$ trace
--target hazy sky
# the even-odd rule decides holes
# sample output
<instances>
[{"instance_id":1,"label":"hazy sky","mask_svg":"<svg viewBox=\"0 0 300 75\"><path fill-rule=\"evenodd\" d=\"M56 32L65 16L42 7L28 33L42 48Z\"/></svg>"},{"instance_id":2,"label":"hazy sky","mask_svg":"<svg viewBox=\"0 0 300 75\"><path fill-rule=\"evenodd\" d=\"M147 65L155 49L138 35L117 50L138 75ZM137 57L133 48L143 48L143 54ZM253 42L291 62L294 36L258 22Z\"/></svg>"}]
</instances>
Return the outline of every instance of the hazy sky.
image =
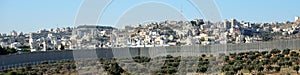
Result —
<instances>
[{"instance_id":1,"label":"hazy sky","mask_svg":"<svg viewBox=\"0 0 300 75\"><path fill-rule=\"evenodd\" d=\"M7 33L13 30L27 32L31 32L36 31L42 29L47 29L59 27L69 27L67 26L75 27L74 23L75 17L81 4L83 0L0 0L0 33ZM241 21L241 20L253 22L269 22L278 21L280 22L290 20L288 21L293 21L295 16L300 16L300 12L299 7L300 0L215 0L217 5L218 6L222 16L222 19L228 19L235 18ZM103 14L103 20L100 21L99 24L106 25L114 25L120 16L129 9L146 0L114 0L108 7ZM182 9L183 13L187 19L191 20L195 18L202 18L201 14L197 12L195 7L184 0L150 0L153 1L158 1L163 2L176 8L179 10Z\"/></svg>"}]
</instances>

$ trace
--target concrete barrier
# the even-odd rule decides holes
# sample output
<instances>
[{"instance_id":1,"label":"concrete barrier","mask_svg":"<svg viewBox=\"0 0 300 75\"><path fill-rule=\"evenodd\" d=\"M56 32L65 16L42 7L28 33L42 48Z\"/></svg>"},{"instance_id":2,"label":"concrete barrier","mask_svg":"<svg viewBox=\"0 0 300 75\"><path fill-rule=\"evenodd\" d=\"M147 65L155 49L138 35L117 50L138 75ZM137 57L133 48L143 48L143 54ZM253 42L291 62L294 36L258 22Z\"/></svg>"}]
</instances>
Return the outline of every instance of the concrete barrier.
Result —
<instances>
[{"instance_id":1,"label":"concrete barrier","mask_svg":"<svg viewBox=\"0 0 300 75\"><path fill-rule=\"evenodd\" d=\"M169 55L178 56L199 56L203 54L213 54L215 55L221 53L239 52L250 51L262 51L274 49L276 48L281 50L284 49L288 48L293 49L300 49L300 40L298 39L294 39L292 40L279 40L268 42L243 43L239 44L226 44L212 45L202 46L198 45L186 46L176 46L164 47L142 48L117 48L119 49L113 48L102 48L90 50L69 50L59 51L37 52L27 53L21 54L17 54L0 56L0 70L11 68L11 65L22 64L26 63L33 64L35 64L31 62L53 61L66 60L73 60L89 58L95 58L93 59L101 58L105 58L110 59L115 57L116 56L122 57L123 55L121 54L128 52L133 56L145 56L152 57ZM96 55L92 55L89 53L96 53Z\"/></svg>"}]
</instances>

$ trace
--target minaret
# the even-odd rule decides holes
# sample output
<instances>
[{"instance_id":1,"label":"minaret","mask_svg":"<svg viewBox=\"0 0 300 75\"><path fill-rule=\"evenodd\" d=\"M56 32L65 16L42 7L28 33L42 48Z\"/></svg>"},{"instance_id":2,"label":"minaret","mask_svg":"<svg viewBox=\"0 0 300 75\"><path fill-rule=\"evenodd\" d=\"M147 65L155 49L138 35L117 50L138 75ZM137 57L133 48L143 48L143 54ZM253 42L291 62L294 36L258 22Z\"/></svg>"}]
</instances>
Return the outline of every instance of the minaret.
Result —
<instances>
[{"instance_id":1,"label":"minaret","mask_svg":"<svg viewBox=\"0 0 300 75\"><path fill-rule=\"evenodd\" d=\"M46 51L47 49L46 39L44 38L43 44L43 48L42 51Z\"/></svg>"},{"instance_id":2,"label":"minaret","mask_svg":"<svg viewBox=\"0 0 300 75\"><path fill-rule=\"evenodd\" d=\"M33 35L34 34L30 33L29 42L30 48L33 49L35 48L33 44L35 44L33 37Z\"/></svg>"},{"instance_id":3,"label":"minaret","mask_svg":"<svg viewBox=\"0 0 300 75\"><path fill-rule=\"evenodd\" d=\"M295 17L295 22L300 21L300 17L298 16Z\"/></svg>"}]
</instances>

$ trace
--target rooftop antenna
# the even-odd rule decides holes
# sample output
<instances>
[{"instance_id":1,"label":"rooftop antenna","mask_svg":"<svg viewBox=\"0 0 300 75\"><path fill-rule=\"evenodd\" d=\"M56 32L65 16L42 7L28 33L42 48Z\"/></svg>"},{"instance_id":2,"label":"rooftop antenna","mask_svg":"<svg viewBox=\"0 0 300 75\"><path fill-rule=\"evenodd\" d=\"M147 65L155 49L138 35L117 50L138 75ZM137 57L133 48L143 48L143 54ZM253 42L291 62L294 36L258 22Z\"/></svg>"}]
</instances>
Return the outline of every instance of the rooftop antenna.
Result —
<instances>
[{"instance_id":1,"label":"rooftop antenna","mask_svg":"<svg viewBox=\"0 0 300 75\"><path fill-rule=\"evenodd\" d=\"M183 4L181 2L180 12L183 14Z\"/></svg>"}]
</instances>

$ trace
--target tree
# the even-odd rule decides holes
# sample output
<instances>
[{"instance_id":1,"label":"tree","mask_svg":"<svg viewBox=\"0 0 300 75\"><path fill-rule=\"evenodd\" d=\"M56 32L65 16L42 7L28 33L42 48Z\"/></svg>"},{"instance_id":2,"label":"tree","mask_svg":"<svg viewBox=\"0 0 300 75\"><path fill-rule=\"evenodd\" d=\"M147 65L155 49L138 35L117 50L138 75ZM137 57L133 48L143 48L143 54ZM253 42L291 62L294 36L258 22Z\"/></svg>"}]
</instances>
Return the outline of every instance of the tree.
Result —
<instances>
[{"instance_id":1,"label":"tree","mask_svg":"<svg viewBox=\"0 0 300 75\"><path fill-rule=\"evenodd\" d=\"M283 54L288 55L290 53L290 49L284 49L282 53Z\"/></svg>"},{"instance_id":2,"label":"tree","mask_svg":"<svg viewBox=\"0 0 300 75\"><path fill-rule=\"evenodd\" d=\"M16 49L12 48L7 48L7 52L10 53L16 53L18 51Z\"/></svg>"},{"instance_id":3,"label":"tree","mask_svg":"<svg viewBox=\"0 0 300 75\"><path fill-rule=\"evenodd\" d=\"M207 71L208 67L206 66L202 66L198 68L197 72L205 73Z\"/></svg>"},{"instance_id":4,"label":"tree","mask_svg":"<svg viewBox=\"0 0 300 75\"><path fill-rule=\"evenodd\" d=\"M167 69L167 73L170 74L176 73L177 72L177 68L173 67L171 67Z\"/></svg>"},{"instance_id":5,"label":"tree","mask_svg":"<svg viewBox=\"0 0 300 75\"><path fill-rule=\"evenodd\" d=\"M260 68L259 66L257 70L260 72L264 70L264 67L260 66Z\"/></svg>"},{"instance_id":6,"label":"tree","mask_svg":"<svg viewBox=\"0 0 300 75\"><path fill-rule=\"evenodd\" d=\"M167 55L166 58L169 59L169 58L173 58L173 56L171 55Z\"/></svg>"},{"instance_id":7,"label":"tree","mask_svg":"<svg viewBox=\"0 0 300 75\"><path fill-rule=\"evenodd\" d=\"M200 55L203 57L206 57L206 55L204 54Z\"/></svg>"},{"instance_id":8,"label":"tree","mask_svg":"<svg viewBox=\"0 0 300 75\"><path fill-rule=\"evenodd\" d=\"M285 65L285 63L283 62L279 62L278 64L280 67Z\"/></svg>"},{"instance_id":9,"label":"tree","mask_svg":"<svg viewBox=\"0 0 300 75\"><path fill-rule=\"evenodd\" d=\"M275 57L272 59L271 60L272 63L277 63L277 62L279 59L279 57Z\"/></svg>"},{"instance_id":10,"label":"tree","mask_svg":"<svg viewBox=\"0 0 300 75\"><path fill-rule=\"evenodd\" d=\"M273 55L269 54L267 54L263 56L265 57L263 58L268 58L268 59Z\"/></svg>"},{"instance_id":11,"label":"tree","mask_svg":"<svg viewBox=\"0 0 300 75\"><path fill-rule=\"evenodd\" d=\"M110 74L115 75L122 75L120 74L124 72L124 71L120 66L119 67L117 63L111 63L109 69L108 69Z\"/></svg>"},{"instance_id":12,"label":"tree","mask_svg":"<svg viewBox=\"0 0 300 75\"><path fill-rule=\"evenodd\" d=\"M295 62L299 61L300 60L296 57L292 57L291 56L290 61Z\"/></svg>"},{"instance_id":13,"label":"tree","mask_svg":"<svg viewBox=\"0 0 300 75\"><path fill-rule=\"evenodd\" d=\"M236 72L237 74L238 71L242 69L243 68L239 65L237 65L233 68L234 72Z\"/></svg>"},{"instance_id":14,"label":"tree","mask_svg":"<svg viewBox=\"0 0 300 75\"><path fill-rule=\"evenodd\" d=\"M254 55L247 55L247 58L250 58L252 60L256 59L257 57Z\"/></svg>"},{"instance_id":15,"label":"tree","mask_svg":"<svg viewBox=\"0 0 300 75\"><path fill-rule=\"evenodd\" d=\"M259 35L261 36L263 41L268 41L273 39L273 35L272 34L267 32L264 32Z\"/></svg>"},{"instance_id":16,"label":"tree","mask_svg":"<svg viewBox=\"0 0 300 75\"><path fill-rule=\"evenodd\" d=\"M17 52L17 50L13 48L9 48L9 47L4 48L0 46L0 55L5 55L15 53Z\"/></svg>"},{"instance_id":17,"label":"tree","mask_svg":"<svg viewBox=\"0 0 300 75\"><path fill-rule=\"evenodd\" d=\"M278 72L282 69L281 68L277 66L278 67L274 67L275 71Z\"/></svg>"},{"instance_id":18,"label":"tree","mask_svg":"<svg viewBox=\"0 0 300 75\"><path fill-rule=\"evenodd\" d=\"M20 46L17 48L26 49L30 49L30 46Z\"/></svg>"},{"instance_id":19,"label":"tree","mask_svg":"<svg viewBox=\"0 0 300 75\"><path fill-rule=\"evenodd\" d=\"M299 68L300 70L299 66L294 66L293 69L294 70L297 72L298 75Z\"/></svg>"},{"instance_id":20,"label":"tree","mask_svg":"<svg viewBox=\"0 0 300 75\"><path fill-rule=\"evenodd\" d=\"M151 58L149 58L145 56L135 56L137 57L133 57L133 60L136 62L141 63L146 62L150 62ZM173 59L172 61L174 61Z\"/></svg>"},{"instance_id":21,"label":"tree","mask_svg":"<svg viewBox=\"0 0 300 75\"><path fill-rule=\"evenodd\" d=\"M277 54L281 52L279 49L272 49L270 53L275 54Z\"/></svg>"},{"instance_id":22,"label":"tree","mask_svg":"<svg viewBox=\"0 0 300 75\"><path fill-rule=\"evenodd\" d=\"M254 66L252 65L247 65L246 68L251 72L254 68Z\"/></svg>"},{"instance_id":23,"label":"tree","mask_svg":"<svg viewBox=\"0 0 300 75\"><path fill-rule=\"evenodd\" d=\"M9 72L5 75L27 75L25 74L20 72L16 72L12 71L13 72Z\"/></svg>"},{"instance_id":24,"label":"tree","mask_svg":"<svg viewBox=\"0 0 300 75\"><path fill-rule=\"evenodd\" d=\"M287 61L286 60L285 65L290 66L292 66L292 62L291 61Z\"/></svg>"},{"instance_id":25,"label":"tree","mask_svg":"<svg viewBox=\"0 0 300 75\"><path fill-rule=\"evenodd\" d=\"M225 62L229 61L229 56L225 56L224 61L227 61Z\"/></svg>"},{"instance_id":26,"label":"tree","mask_svg":"<svg viewBox=\"0 0 300 75\"><path fill-rule=\"evenodd\" d=\"M284 61L289 61L291 59L288 57L284 57Z\"/></svg>"},{"instance_id":27,"label":"tree","mask_svg":"<svg viewBox=\"0 0 300 75\"><path fill-rule=\"evenodd\" d=\"M294 51L293 50L290 54L290 56L297 57L299 56L299 53L297 53Z\"/></svg>"},{"instance_id":28,"label":"tree","mask_svg":"<svg viewBox=\"0 0 300 75\"><path fill-rule=\"evenodd\" d=\"M235 56L234 59L237 60L242 60L243 57L241 56Z\"/></svg>"},{"instance_id":29,"label":"tree","mask_svg":"<svg viewBox=\"0 0 300 75\"><path fill-rule=\"evenodd\" d=\"M226 72L230 71L230 65L226 65L222 66L222 70L221 68L222 72Z\"/></svg>"},{"instance_id":30,"label":"tree","mask_svg":"<svg viewBox=\"0 0 300 75\"><path fill-rule=\"evenodd\" d=\"M205 38L203 37L199 39L201 40L199 41L205 41Z\"/></svg>"},{"instance_id":31,"label":"tree","mask_svg":"<svg viewBox=\"0 0 300 75\"><path fill-rule=\"evenodd\" d=\"M269 65L268 65L267 64L266 69L269 71L273 69L273 67Z\"/></svg>"},{"instance_id":32,"label":"tree","mask_svg":"<svg viewBox=\"0 0 300 75\"><path fill-rule=\"evenodd\" d=\"M270 64L270 60L269 59L265 59L263 60L262 61L263 65L265 65Z\"/></svg>"},{"instance_id":33,"label":"tree","mask_svg":"<svg viewBox=\"0 0 300 75\"><path fill-rule=\"evenodd\" d=\"M226 62L230 65L232 65L236 62L232 61L228 60L230 61L228 61Z\"/></svg>"},{"instance_id":34,"label":"tree","mask_svg":"<svg viewBox=\"0 0 300 75\"><path fill-rule=\"evenodd\" d=\"M0 46L0 55L6 55L7 53L7 51L3 48Z\"/></svg>"}]
</instances>

